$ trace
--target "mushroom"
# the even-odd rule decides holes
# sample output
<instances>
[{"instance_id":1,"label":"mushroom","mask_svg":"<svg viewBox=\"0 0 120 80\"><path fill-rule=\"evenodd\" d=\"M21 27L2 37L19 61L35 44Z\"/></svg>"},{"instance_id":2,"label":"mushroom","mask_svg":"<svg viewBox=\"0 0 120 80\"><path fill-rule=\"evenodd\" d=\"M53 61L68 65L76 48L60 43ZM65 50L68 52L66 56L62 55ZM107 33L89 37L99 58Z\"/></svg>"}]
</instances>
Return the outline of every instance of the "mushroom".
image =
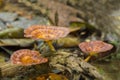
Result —
<instances>
[{"instance_id":1,"label":"mushroom","mask_svg":"<svg viewBox=\"0 0 120 80\"><path fill-rule=\"evenodd\" d=\"M50 73L46 73L48 74L43 74L38 76L35 78L33 79L36 80L68 80L66 77L66 76L60 74ZM32 78L31 80L33 80Z\"/></svg>"},{"instance_id":2,"label":"mushroom","mask_svg":"<svg viewBox=\"0 0 120 80\"><path fill-rule=\"evenodd\" d=\"M22 50L18 50L13 53L10 58L11 62L11 63L16 64L29 66L27 65L33 65L38 64L45 63L49 60L47 58L43 58L38 51L35 51L27 49L20 49Z\"/></svg>"},{"instance_id":3,"label":"mushroom","mask_svg":"<svg viewBox=\"0 0 120 80\"><path fill-rule=\"evenodd\" d=\"M55 48L53 46L51 41L54 40L64 37L66 37L69 33L70 32L68 28L63 27L51 26L38 25L34 25L30 27L25 30L24 31L25 35L23 36L28 37L30 37L36 39L42 39L47 43L48 43L49 46L52 51L55 51Z\"/></svg>"},{"instance_id":4,"label":"mushroom","mask_svg":"<svg viewBox=\"0 0 120 80\"><path fill-rule=\"evenodd\" d=\"M90 58L95 55L99 53L101 53L109 51L113 48L113 45L106 43L102 41L96 40L97 41L83 42L79 44L79 48L85 53L88 55L89 55L85 60L86 62L89 61Z\"/></svg>"}]
</instances>

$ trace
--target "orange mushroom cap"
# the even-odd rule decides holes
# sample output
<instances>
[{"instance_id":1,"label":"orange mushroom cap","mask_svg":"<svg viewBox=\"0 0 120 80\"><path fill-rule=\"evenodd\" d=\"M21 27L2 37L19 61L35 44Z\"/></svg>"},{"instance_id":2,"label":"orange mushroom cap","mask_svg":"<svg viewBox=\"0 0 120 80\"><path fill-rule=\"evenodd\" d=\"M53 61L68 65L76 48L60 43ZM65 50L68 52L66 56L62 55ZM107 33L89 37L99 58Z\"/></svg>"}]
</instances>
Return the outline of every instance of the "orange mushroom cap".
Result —
<instances>
[{"instance_id":1,"label":"orange mushroom cap","mask_svg":"<svg viewBox=\"0 0 120 80\"><path fill-rule=\"evenodd\" d=\"M49 60L47 58L43 58L39 53L38 51L35 51L27 49L23 49L16 51L11 55L10 59L13 64L26 65L26 66L29 65L33 65L38 64L45 63Z\"/></svg>"},{"instance_id":2,"label":"orange mushroom cap","mask_svg":"<svg viewBox=\"0 0 120 80\"><path fill-rule=\"evenodd\" d=\"M55 40L59 38L64 37L68 35L70 31L69 28L62 27L52 26L37 25L32 25L34 26L29 27L25 30L24 31L25 35L23 36L28 37L30 37L36 39L42 39L47 41L50 40Z\"/></svg>"},{"instance_id":3,"label":"orange mushroom cap","mask_svg":"<svg viewBox=\"0 0 120 80\"><path fill-rule=\"evenodd\" d=\"M92 52L95 53L99 53L106 52L112 49L113 47L113 45L106 43L102 41L91 41L89 42L83 42L79 44L79 48L85 53L88 54Z\"/></svg>"}]
</instances>

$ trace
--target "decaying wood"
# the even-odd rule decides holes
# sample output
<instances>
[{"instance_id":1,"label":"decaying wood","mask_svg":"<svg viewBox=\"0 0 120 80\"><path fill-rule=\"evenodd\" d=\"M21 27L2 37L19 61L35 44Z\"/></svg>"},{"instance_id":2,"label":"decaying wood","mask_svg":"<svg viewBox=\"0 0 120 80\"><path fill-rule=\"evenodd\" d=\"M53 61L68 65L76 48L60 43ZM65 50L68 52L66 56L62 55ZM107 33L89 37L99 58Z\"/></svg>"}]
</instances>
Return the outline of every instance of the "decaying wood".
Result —
<instances>
[{"instance_id":1,"label":"decaying wood","mask_svg":"<svg viewBox=\"0 0 120 80\"><path fill-rule=\"evenodd\" d=\"M0 65L1 73L2 77L7 76L14 76L16 73L17 71L18 73L18 69L21 67L18 65L14 65L8 62L6 63L1 63Z\"/></svg>"},{"instance_id":2,"label":"decaying wood","mask_svg":"<svg viewBox=\"0 0 120 80\"><path fill-rule=\"evenodd\" d=\"M28 74L32 74L32 72L35 72L40 74L47 73L49 70L48 71L49 67L48 69L47 64L42 64L34 66L22 66L10 63L11 62L7 62L5 63L1 63L0 66L1 73L1 77L13 77L17 75L22 75ZM37 70L37 71L36 72L36 70ZM38 72L38 70L39 70L39 71ZM27 76L28 75L26 75L26 76Z\"/></svg>"},{"instance_id":3,"label":"decaying wood","mask_svg":"<svg viewBox=\"0 0 120 80\"><path fill-rule=\"evenodd\" d=\"M57 69L64 72L65 71L67 70L70 74L71 76L84 76L82 75L87 76L85 78L89 79L89 77L93 77L93 79L103 80L103 76L99 73L95 67L84 61L79 57L75 54L69 52L59 51L58 51L55 56L51 57L51 59L50 66L51 66L55 69ZM78 78L76 79L76 77L72 77L74 79L72 80L79 80L80 78L81 77L77 77Z\"/></svg>"}]
</instances>

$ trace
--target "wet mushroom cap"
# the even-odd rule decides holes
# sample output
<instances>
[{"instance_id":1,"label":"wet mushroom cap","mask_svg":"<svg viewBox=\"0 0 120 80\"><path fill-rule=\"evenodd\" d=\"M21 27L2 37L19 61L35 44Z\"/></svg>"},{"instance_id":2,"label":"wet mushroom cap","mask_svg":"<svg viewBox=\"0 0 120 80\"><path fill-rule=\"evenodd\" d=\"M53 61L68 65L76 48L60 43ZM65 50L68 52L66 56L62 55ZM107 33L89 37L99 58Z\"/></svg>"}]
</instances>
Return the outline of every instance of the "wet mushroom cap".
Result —
<instances>
[{"instance_id":1,"label":"wet mushroom cap","mask_svg":"<svg viewBox=\"0 0 120 80\"><path fill-rule=\"evenodd\" d=\"M27 49L20 49L22 50L18 50L13 53L10 58L11 62L11 63L15 64L26 65L33 65L38 64L45 63L49 60L47 58L43 58L38 51L35 51Z\"/></svg>"},{"instance_id":2,"label":"wet mushroom cap","mask_svg":"<svg viewBox=\"0 0 120 80\"><path fill-rule=\"evenodd\" d=\"M88 54L92 52L97 53L107 52L108 51L112 49L113 47L113 45L106 43L102 41L91 41L89 42L83 42L79 44L79 48L85 53Z\"/></svg>"},{"instance_id":3,"label":"wet mushroom cap","mask_svg":"<svg viewBox=\"0 0 120 80\"><path fill-rule=\"evenodd\" d=\"M34 26L29 27L25 30L24 31L25 35L23 36L28 37L30 37L36 39L42 39L47 41L50 40L55 40L59 38L64 37L68 35L70 31L69 28L62 27L52 26L37 25L32 25Z\"/></svg>"}]
</instances>

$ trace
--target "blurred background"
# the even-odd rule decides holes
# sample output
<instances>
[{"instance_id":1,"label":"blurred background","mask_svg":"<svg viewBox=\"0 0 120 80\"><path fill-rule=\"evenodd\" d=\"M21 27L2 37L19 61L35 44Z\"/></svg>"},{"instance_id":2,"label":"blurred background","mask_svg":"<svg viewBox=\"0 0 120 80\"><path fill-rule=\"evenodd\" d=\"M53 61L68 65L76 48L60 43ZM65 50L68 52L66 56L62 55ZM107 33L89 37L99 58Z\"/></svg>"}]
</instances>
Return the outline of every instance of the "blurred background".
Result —
<instances>
[{"instance_id":1,"label":"blurred background","mask_svg":"<svg viewBox=\"0 0 120 80\"><path fill-rule=\"evenodd\" d=\"M39 25L47 25L60 26L70 28L71 32L70 31L70 36L65 39L60 39L56 42L52 42L57 49L62 48L73 51L76 51L73 49L78 49L78 43L85 41L100 40L104 41L113 45L114 45L114 47L110 54L106 56L91 62L89 63L91 64L97 68L101 74L105 76L105 80L120 80L120 62L119 64L120 56L120 0L0 0L0 63L8 61L10 56L12 52L18 49L24 48L28 48L32 49L36 47L33 47L35 41L30 39L31 40L26 40L24 37L24 32L23 30L32 25L38 24ZM43 42L39 41L40 52L42 52L41 48L42 49L44 49ZM82 56L83 55L81 52L80 56ZM68 43L64 42L68 40ZM78 52L80 52L79 49ZM44 50L43 53L45 52Z\"/></svg>"}]
</instances>

